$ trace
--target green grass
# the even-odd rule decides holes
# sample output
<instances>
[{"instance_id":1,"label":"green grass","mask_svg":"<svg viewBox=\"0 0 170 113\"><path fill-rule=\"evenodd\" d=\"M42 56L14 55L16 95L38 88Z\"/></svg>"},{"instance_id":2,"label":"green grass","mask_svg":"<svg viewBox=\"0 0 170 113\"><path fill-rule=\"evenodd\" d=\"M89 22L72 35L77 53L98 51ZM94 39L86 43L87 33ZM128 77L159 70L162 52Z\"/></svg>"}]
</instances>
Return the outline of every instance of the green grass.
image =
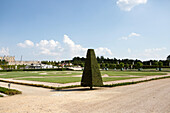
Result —
<instances>
[{"instance_id":1,"label":"green grass","mask_svg":"<svg viewBox=\"0 0 170 113\"><path fill-rule=\"evenodd\" d=\"M55 77L51 78L52 77L48 78L26 78L16 79L18 80L22 80L37 81L44 82L59 83L65 83L80 82L81 81L81 77ZM109 81L123 80L128 79L139 78L141 77L104 77L102 78L104 82Z\"/></svg>"},{"instance_id":2,"label":"green grass","mask_svg":"<svg viewBox=\"0 0 170 113\"><path fill-rule=\"evenodd\" d=\"M104 77L102 78L104 82L111 81L124 80L129 79L140 78L142 77Z\"/></svg>"},{"instance_id":3,"label":"green grass","mask_svg":"<svg viewBox=\"0 0 170 113\"><path fill-rule=\"evenodd\" d=\"M45 82L58 83L66 83L79 82L81 81L81 77L54 77L50 78L52 77L48 78L47 77L45 78L22 78L17 80L23 80L36 81Z\"/></svg>"},{"instance_id":4,"label":"green grass","mask_svg":"<svg viewBox=\"0 0 170 113\"><path fill-rule=\"evenodd\" d=\"M0 95L0 97L3 97L3 95Z\"/></svg>"},{"instance_id":5,"label":"green grass","mask_svg":"<svg viewBox=\"0 0 170 113\"><path fill-rule=\"evenodd\" d=\"M34 71L36 72L30 71L32 72L25 71L22 71L18 72L1 72L0 74L0 78L14 78L23 77L38 76L42 77L45 76L67 76L76 75L80 75L83 73L80 71L76 72L70 71L49 71L51 72L47 71L38 71L40 72ZM40 74L42 73L48 73L46 74Z\"/></svg>"},{"instance_id":6,"label":"green grass","mask_svg":"<svg viewBox=\"0 0 170 113\"><path fill-rule=\"evenodd\" d=\"M58 76L65 76L80 75L82 74L82 71L20 71L16 72L0 72L0 78L11 78L26 77L36 76L42 77L55 76L53 77ZM156 72L137 72L121 71L101 71L102 75L107 74L110 76L126 76L130 75L141 76L149 76L160 75L164 75L168 73ZM48 73L46 74L41 74L43 73Z\"/></svg>"},{"instance_id":7,"label":"green grass","mask_svg":"<svg viewBox=\"0 0 170 113\"><path fill-rule=\"evenodd\" d=\"M103 75L106 74L110 76L127 76L131 75L140 76L148 76L161 75L165 75L168 73L154 72L134 72L120 71L101 71L102 76Z\"/></svg>"},{"instance_id":8,"label":"green grass","mask_svg":"<svg viewBox=\"0 0 170 113\"><path fill-rule=\"evenodd\" d=\"M71 75L81 75L82 73L82 71L15 71L17 72L13 71L15 72L0 72L0 78L14 78L18 80L22 80L37 81L44 82L61 83L66 83L79 82L81 81L81 77L71 77ZM106 74L110 76L121 76L119 77L103 77L103 81L109 81L122 80L136 78L146 76L162 75L166 75L168 73L158 72L147 72L129 71L101 71L102 75ZM129 75L133 75L136 77L129 77ZM26 77L24 78L19 78L21 77ZM46 73L47 74L42 74L42 73ZM42 77L40 78L38 78L38 77ZM60 76L62 77L59 77ZM65 76L67 77L64 77Z\"/></svg>"},{"instance_id":9,"label":"green grass","mask_svg":"<svg viewBox=\"0 0 170 113\"><path fill-rule=\"evenodd\" d=\"M21 94L21 92L17 90L13 89L3 88L5 87L0 87L0 92L5 94L10 95Z\"/></svg>"}]
</instances>

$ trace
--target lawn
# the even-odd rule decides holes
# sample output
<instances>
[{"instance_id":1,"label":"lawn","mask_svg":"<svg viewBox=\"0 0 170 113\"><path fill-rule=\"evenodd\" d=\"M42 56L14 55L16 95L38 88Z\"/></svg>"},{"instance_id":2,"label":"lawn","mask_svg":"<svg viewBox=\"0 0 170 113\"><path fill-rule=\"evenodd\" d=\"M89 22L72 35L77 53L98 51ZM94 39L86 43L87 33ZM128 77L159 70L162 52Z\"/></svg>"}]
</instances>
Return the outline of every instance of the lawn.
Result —
<instances>
[{"instance_id":1,"label":"lawn","mask_svg":"<svg viewBox=\"0 0 170 113\"><path fill-rule=\"evenodd\" d=\"M61 83L66 83L79 82L81 81L81 77L74 77L71 75L82 75L82 71L21 71L15 72L15 71L13 72L1 72L0 74L0 78L11 78L19 80L39 81L44 82ZM106 74L110 76L108 77L103 77L103 81L108 81L123 80L127 79L138 78L148 76L161 75L165 75L168 73L162 72L147 72L129 71L101 71L101 74L104 75ZM129 76L132 75L134 76ZM23 77L25 78L22 78Z\"/></svg>"},{"instance_id":2,"label":"lawn","mask_svg":"<svg viewBox=\"0 0 170 113\"><path fill-rule=\"evenodd\" d=\"M165 75L168 73L156 72L134 72L120 71L101 71L102 76L103 75L106 74L110 76L127 76L131 75L140 76L148 76L161 75Z\"/></svg>"},{"instance_id":3,"label":"lawn","mask_svg":"<svg viewBox=\"0 0 170 113\"><path fill-rule=\"evenodd\" d=\"M80 82L81 81L81 77L49 77L51 78L45 77L47 78L22 78L17 80L22 80L37 81L43 82L58 83L65 83ZM104 82L109 81L123 80L128 79L139 78L141 77L104 77L102 78Z\"/></svg>"},{"instance_id":4,"label":"lawn","mask_svg":"<svg viewBox=\"0 0 170 113\"><path fill-rule=\"evenodd\" d=\"M142 77L104 77L102 78L104 82L111 81L124 80L129 79L140 78Z\"/></svg>"},{"instance_id":5,"label":"lawn","mask_svg":"<svg viewBox=\"0 0 170 113\"><path fill-rule=\"evenodd\" d=\"M23 80L36 81L45 82L58 83L67 83L76 82L80 82L81 81L81 77L48 77L44 78L22 78L17 80Z\"/></svg>"},{"instance_id":6,"label":"lawn","mask_svg":"<svg viewBox=\"0 0 170 113\"><path fill-rule=\"evenodd\" d=\"M33 77L38 76L42 77L45 76L43 77L50 76L69 76L76 75L80 75L83 73L80 71L75 72L73 71L21 71L17 72L0 72L0 78L15 78L22 77L26 77L35 76Z\"/></svg>"}]
</instances>

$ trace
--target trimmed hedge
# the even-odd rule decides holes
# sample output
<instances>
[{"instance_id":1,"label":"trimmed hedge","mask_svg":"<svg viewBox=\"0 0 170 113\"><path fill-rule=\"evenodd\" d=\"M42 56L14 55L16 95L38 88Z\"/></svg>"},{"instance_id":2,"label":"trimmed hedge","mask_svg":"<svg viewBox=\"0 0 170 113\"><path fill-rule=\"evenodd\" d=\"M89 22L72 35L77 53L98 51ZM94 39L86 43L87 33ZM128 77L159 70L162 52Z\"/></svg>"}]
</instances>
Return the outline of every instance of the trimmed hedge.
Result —
<instances>
[{"instance_id":1,"label":"trimmed hedge","mask_svg":"<svg viewBox=\"0 0 170 113\"><path fill-rule=\"evenodd\" d=\"M14 89L10 89L2 87L0 87L0 92L5 94L9 95L22 94L22 92Z\"/></svg>"}]
</instances>

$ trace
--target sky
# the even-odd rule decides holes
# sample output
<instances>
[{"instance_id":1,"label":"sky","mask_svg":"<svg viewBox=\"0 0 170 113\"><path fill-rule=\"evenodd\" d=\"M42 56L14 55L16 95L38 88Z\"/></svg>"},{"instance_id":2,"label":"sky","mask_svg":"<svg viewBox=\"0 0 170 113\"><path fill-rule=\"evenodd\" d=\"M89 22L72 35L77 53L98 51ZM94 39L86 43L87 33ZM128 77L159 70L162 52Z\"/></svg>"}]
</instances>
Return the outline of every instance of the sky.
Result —
<instances>
[{"instance_id":1,"label":"sky","mask_svg":"<svg viewBox=\"0 0 170 113\"><path fill-rule=\"evenodd\" d=\"M15 56L16 60L20 60L21 58L26 61L45 60L61 61L62 60L69 60L76 56L82 57L86 57L87 49L95 49L96 56L102 56L110 58L124 59L126 58L144 60L165 60L170 53L170 48L169 44L170 40L170 0L0 0L0 56L6 55L11 56Z\"/></svg>"}]
</instances>

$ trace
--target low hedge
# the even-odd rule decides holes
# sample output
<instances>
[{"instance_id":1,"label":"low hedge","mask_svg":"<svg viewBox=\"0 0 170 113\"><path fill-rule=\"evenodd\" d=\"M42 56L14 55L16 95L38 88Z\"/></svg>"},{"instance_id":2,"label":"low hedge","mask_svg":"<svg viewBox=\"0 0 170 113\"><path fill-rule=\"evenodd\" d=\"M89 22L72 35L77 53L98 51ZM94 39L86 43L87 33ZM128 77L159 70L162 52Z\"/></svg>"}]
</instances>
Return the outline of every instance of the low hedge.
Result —
<instances>
[{"instance_id":1,"label":"low hedge","mask_svg":"<svg viewBox=\"0 0 170 113\"><path fill-rule=\"evenodd\" d=\"M0 87L0 92L5 94L9 95L22 94L22 92L14 89L10 89L2 87Z\"/></svg>"}]
</instances>

